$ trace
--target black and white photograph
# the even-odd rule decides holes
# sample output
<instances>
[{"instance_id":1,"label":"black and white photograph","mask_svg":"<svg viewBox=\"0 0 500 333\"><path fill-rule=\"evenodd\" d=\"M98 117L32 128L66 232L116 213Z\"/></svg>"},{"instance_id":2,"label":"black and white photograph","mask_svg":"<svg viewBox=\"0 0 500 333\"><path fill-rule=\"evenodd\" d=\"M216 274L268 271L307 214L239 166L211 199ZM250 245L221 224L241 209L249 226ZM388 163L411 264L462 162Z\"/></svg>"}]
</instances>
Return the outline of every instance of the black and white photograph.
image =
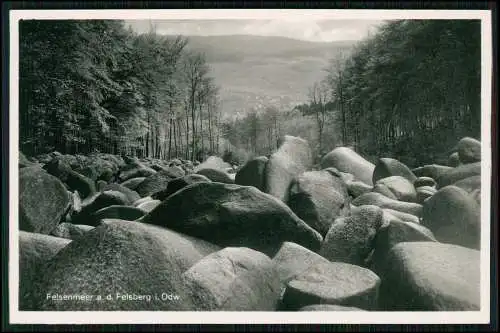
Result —
<instances>
[{"instance_id":1,"label":"black and white photograph","mask_svg":"<svg viewBox=\"0 0 500 333\"><path fill-rule=\"evenodd\" d=\"M10 114L9 295L11 323L41 324L86 323L411 323L490 323L490 241L492 168L491 163L492 54L491 13L485 10L441 11L299 10L238 10L101 10L87 11L13 10L10 14Z\"/></svg>"}]
</instances>

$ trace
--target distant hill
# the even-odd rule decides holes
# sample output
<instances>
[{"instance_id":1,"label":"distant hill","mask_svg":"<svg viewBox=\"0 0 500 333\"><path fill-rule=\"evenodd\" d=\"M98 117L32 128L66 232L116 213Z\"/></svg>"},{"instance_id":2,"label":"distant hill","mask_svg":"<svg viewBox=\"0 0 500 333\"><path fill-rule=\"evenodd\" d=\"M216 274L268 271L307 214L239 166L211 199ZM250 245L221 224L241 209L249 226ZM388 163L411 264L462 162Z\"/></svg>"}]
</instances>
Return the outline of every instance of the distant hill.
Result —
<instances>
[{"instance_id":1,"label":"distant hill","mask_svg":"<svg viewBox=\"0 0 500 333\"><path fill-rule=\"evenodd\" d=\"M187 48L193 50L204 52L212 69L212 74L220 88L223 114L228 117L244 114L250 109L259 105L276 104L294 105L306 101L308 87L325 75L324 70L332 58L340 52L349 52L356 42L352 41L327 42L311 42L281 37L272 37L241 35L229 35L227 36L186 36L189 40Z\"/></svg>"}]
</instances>

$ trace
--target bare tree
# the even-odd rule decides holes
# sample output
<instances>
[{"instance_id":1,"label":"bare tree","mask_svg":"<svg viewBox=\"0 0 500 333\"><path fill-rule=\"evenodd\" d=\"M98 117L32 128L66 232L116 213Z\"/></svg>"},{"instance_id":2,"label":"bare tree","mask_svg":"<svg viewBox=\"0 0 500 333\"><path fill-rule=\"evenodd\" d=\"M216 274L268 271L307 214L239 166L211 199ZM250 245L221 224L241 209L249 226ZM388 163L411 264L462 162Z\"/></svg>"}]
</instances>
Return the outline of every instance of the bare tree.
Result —
<instances>
[{"instance_id":1,"label":"bare tree","mask_svg":"<svg viewBox=\"0 0 500 333\"><path fill-rule=\"evenodd\" d=\"M330 61L330 65L327 69L327 75L326 79L328 84L330 87L331 99L337 107L340 112L341 120L342 144L345 145L347 144L347 112L345 103L344 80L344 70L347 57L347 54L341 51L337 56Z\"/></svg>"},{"instance_id":2,"label":"bare tree","mask_svg":"<svg viewBox=\"0 0 500 333\"><path fill-rule=\"evenodd\" d=\"M328 111L327 105L328 99L328 95L329 89L326 81L322 79L322 81L314 83L312 87L310 87L309 92L309 99L310 103L308 112L312 113L315 116L318 127L318 138L319 152L322 153L322 140L325 122L326 122L326 115Z\"/></svg>"},{"instance_id":3,"label":"bare tree","mask_svg":"<svg viewBox=\"0 0 500 333\"><path fill-rule=\"evenodd\" d=\"M191 129L192 133L191 148L191 159L194 160L197 149L196 115L197 103L197 94L201 88L203 79L209 70L204 54L191 52L186 55L184 63L184 70L188 93L188 107L191 114Z\"/></svg>"}]
</instances>

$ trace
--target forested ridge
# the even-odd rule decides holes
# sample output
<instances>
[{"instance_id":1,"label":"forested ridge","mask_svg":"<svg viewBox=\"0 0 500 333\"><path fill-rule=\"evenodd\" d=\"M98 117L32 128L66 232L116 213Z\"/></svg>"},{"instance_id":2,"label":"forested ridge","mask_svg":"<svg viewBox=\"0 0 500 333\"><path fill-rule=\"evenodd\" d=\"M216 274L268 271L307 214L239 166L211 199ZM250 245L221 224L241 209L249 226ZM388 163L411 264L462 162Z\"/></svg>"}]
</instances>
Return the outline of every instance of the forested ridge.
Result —
<instances>
[{"instance_id":1,"label":"forested ridge","mask_svg":"<svg viewBox=\"0 0 500 333\"><path fill-rule=\"evenodd\" d=\"M411 166L447 158L450 144L465 136L480 138L480 22L472 20L411 20L391 21L380 27L377 33L359 42L352 52L342 54L332 60L322 79L310 88L308 101L293 108L281 105L268 105L258 110L252 109L242 118L224 120L220 112L218 90L203 53L186 50L187 38L157 35L153 27L148 34L138 34L126 29L121 21L104 20L66 21L23 21L20 25L20 147L25 154L33 155L56 150L63 153L84 154L94 151L143 157L201 159L209 155L219 155L238 164L258 155L268 155L279 146L280 138L287 133L308 139L317 159L338 146L349 146L369 159L382 155L397 157Z\"/></svg>"}]
</instances>

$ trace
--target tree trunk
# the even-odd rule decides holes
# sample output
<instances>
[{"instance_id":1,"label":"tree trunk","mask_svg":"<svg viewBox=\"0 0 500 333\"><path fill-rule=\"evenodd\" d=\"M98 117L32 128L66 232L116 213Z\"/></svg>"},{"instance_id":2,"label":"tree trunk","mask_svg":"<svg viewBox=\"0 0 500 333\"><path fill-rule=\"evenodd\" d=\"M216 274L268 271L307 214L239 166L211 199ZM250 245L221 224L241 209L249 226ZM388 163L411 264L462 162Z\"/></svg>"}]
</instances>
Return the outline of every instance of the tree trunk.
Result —
<instances>
[{"instance_id":1,"label":"tree trunk","mask_svg":"<svg viewBox=\"0 0 500 333\"><path fill-rule=\"evenodd\" d=\"M202 154L203 154L205 147L205 141L203 138L203 118L202 113L201 100L199 103L199 108L200 116L199 114L200 120L200 127L201 145L201 150Z\"/></svg>"},{"instance_id":2,"label":"tree trunk","mask_svg":"<svg viewBox=\"0 0 500 333\"><path fill-rule=\"evenodd\" d=\"M195 98L194 97L194 93L193 91L191 98L191 114L192 120L191 118L192 135L191 160L195 161L196 139L196 131L195 112L196 108L194 102Z\"/></svg>"},{"instance_id":3,"label":"tree trunk","mask_svg":"<svg viewBox=\"0 0 500 333\"><path fill-rule=\"evenodd\" d=\"M172 158L171 157L172 141L172 132L173 120L174 119L170 118L169 127L169 131L168 148L168 159Z\"/></svg>"},{"instance_id":4,"label":"tree trunk","mask_svg":"<svg viewBox=\"0 0 500 333\"><path fill-rule=\"evenodd\" d=\"M177 135L181 136L180 135L180 132L176 130L176 127L180 127L178 119L175 119L174 122L174 129L173 127L174 134L173 132L174 138L174 142L175 154L175 158L179 157L178 156L178 150Z\"/></svg>"},{"instance_id":5,"label":"tree trunk","mask_svg":"<svg viewBox=\"0 0 500 333\"><path fill-rule=\"evenodd\" d=\"M186 103L185 107L186 115L186 124L185 135L186 139L185 150L185 159L189 159L189 120L189 113L188 106Z\"/></svg>"}]
</instances>

